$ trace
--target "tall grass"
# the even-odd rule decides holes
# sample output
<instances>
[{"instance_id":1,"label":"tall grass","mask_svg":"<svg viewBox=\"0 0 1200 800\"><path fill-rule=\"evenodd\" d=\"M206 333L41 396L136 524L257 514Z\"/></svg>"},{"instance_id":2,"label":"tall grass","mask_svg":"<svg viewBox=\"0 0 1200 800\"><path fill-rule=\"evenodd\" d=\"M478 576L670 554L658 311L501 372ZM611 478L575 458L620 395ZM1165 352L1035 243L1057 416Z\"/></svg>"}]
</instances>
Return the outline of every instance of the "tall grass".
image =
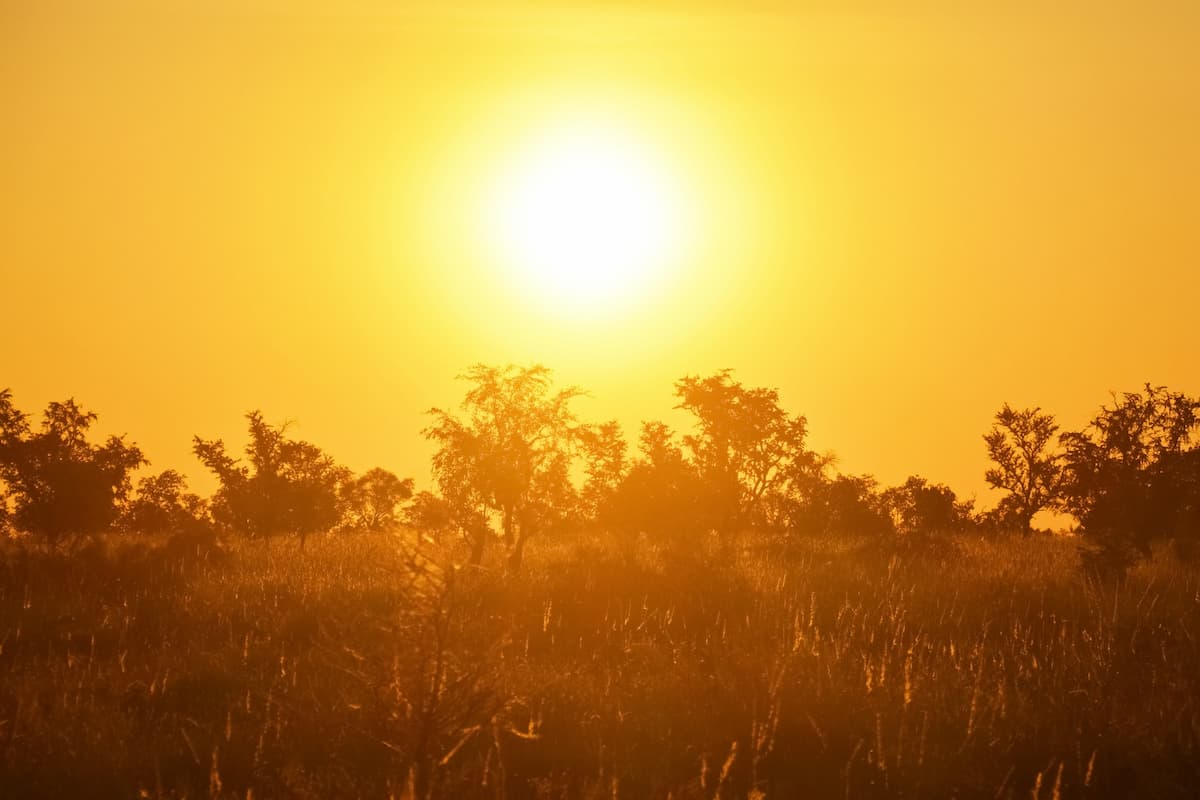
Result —
<instances>
[{"instance_id":1,"label":"tall grass","mask_svg":"<svg viewBox=\"0 0 1200 800\"><path fill-rule=\"evenodd\" d=\"M939 550L894 550L853 538L777 543L748 535L737 541L618 545L602 536L577 535L531 550L524 575L455 566L458 553L403 533L319 538L305 547L240 543L199 553L118 540L65 555L9 547L0 563L0 795L16 797L773 798L800 797L1192 797L1200 779L1200 575L1163 554L1116 584L1088 581L1071 542L1059 539L951 539Z\"/></svg>"}]
</instances>

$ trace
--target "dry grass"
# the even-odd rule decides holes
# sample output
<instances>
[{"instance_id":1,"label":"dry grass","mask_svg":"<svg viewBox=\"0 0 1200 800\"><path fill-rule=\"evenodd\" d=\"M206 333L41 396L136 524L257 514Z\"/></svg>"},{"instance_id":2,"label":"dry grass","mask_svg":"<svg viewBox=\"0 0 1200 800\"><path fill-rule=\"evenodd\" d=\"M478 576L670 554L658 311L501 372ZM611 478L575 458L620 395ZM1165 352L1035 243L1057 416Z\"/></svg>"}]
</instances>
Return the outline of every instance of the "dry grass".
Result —
<instances>
[{"instance_id":1,"label":"dry grass","mask_svg":"<svg viewBox=\"0 0 1200 800\"><path fill-rule=\"evenodd\" d=\"M291 544L236 546L201 557L133 542L109 542L67 556L8 549L0 571L0 787L11 797L697 797L1191 797L1200 778L1200 578L1164 555L1112 586L1085 581L1071 540L956 540L937 550L889 552L870 541L696 543L689 550L617 546L601 537L579 536L532 551L524 576L452 568L454 554L400 535L316 538L302 554Z\"/></svg>"}]
</instances>

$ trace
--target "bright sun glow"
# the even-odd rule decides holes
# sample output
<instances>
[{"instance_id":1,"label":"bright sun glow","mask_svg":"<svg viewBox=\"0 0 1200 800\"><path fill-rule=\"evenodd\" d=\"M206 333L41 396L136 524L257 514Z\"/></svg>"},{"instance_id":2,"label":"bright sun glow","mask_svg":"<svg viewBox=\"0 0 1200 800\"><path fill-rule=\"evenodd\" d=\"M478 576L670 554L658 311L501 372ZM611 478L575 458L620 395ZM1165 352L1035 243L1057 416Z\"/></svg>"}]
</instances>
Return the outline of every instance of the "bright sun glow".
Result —
<instances>
[{"instance_id":1,"label":"bright sun glow","mask_svg":"<svg viewBox=\"0 0 1200 800\"><path fill-rule=\"evenodd\" d=\"M624 131L597 124L577 123L551 128L517 153L501 174L489 199L488 216L492 245L506 266L546 302L572 310L604 308L633 302L663 278L681 254L684 207L678 183L672 179L664 159Z\"/></svg>"}]
</instances>

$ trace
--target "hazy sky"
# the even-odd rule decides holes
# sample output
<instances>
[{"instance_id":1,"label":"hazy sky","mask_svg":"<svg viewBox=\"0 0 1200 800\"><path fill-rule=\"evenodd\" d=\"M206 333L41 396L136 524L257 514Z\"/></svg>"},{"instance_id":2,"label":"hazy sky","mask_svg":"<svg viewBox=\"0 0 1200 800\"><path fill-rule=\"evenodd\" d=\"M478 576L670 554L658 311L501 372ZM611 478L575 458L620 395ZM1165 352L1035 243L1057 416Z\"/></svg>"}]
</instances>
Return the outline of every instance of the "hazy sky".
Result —
<instances>
[{"instance_id":1,"label":"hazy sky","mask_svg":"<svg viewBox=\"0 0 1200 800\"><path fill-rule=\"evenodd\" d=\"M358 470L378 464L428 483L424 409L458 402L454 375L472 362L542 362L594 395L577 406L585 418L619 417L633 438L638 420L669 416L675 378L731 366L746 384L778 387L786 407L808 415L813 446L837 451L844 471L873 473L889 484L917 472L985 501L983 433L1001 402L1049 408L1069 427L1083 423L1114 389L1136 389L1145 380L1200 394L1200 2L974 3L738 3L611 3L223 2L0 2L0 320L4 335L0 381L30 413L71 394L101 415L101 432L128 432L158 467L181 467L206 488L189 448L192 434L243 440L243 412L258 407ZM476 197L515 146L566 110L617 119L672 164L698 209L687 257L654 290L588 314L561 314L499 267L477 240Z\"/></svg>"}]
</instances>

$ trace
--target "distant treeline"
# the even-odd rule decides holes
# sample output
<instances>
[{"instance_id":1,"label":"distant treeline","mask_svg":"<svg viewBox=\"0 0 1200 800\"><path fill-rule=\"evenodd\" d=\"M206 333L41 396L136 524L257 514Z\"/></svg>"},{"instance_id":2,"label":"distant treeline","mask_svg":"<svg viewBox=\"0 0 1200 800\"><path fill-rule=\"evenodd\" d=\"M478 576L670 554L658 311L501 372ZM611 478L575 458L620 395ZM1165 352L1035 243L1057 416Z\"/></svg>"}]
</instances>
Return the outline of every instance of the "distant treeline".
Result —
<instances>
[{"instance_id":1,"label":"distant treeline","mask_svg":"<svg viewBox=\"0 0 1200 800\"><path fill-rule=\"evenodd\" d=\"M414 493L414 483L378 467L356 476L316 445L288 437L287 425L271 426L257 410L247 414L249 437L242 459L230 455L223 441L193 437L193 452L220 484L209 499L188 491L185 476L171 469L133 482L132 474L148 462L140 448L119 436L94 444L87 435L98 417L71 400L49 403L37 428L14 404L10 390L0 391L0 531L52 546L100 532L298 537L334 530L377 530L404 524L434 537L461 537L471 563L481 563L491 549L502 548L507 568L518 571L529 539L587 526L633 541L641 535L680 545L700 534L726 535L748 529L775 536L870 534L916 545L955 531L1035 533L1033 518L1043 510L1072 515L1093 567L1119 570L1150 553L1155 542L1168 541L1187 557L1200 541L1200 446L1197 435L1199 399L1148 384L1140 392L1116 394L1082 430L1062 432L1049 412L1001 406L983 439L989 459L986 482L1006 493L996 508L978 512L946 486L915 475L896 487L881 487L872 476L838 473L834 457L807 448L808 420L784 410L774 389L745 387L728 370L675 382L676 407L695 416L692 432L681 436L661 421L643 422L634 453L617 422L586 423L571 408L580 388L555 388L548 368L476 365L461 376L468 387L458 412L433 408L423 435L437 446L431 462L437 491Z\"/></svg>"}]
</instances>

